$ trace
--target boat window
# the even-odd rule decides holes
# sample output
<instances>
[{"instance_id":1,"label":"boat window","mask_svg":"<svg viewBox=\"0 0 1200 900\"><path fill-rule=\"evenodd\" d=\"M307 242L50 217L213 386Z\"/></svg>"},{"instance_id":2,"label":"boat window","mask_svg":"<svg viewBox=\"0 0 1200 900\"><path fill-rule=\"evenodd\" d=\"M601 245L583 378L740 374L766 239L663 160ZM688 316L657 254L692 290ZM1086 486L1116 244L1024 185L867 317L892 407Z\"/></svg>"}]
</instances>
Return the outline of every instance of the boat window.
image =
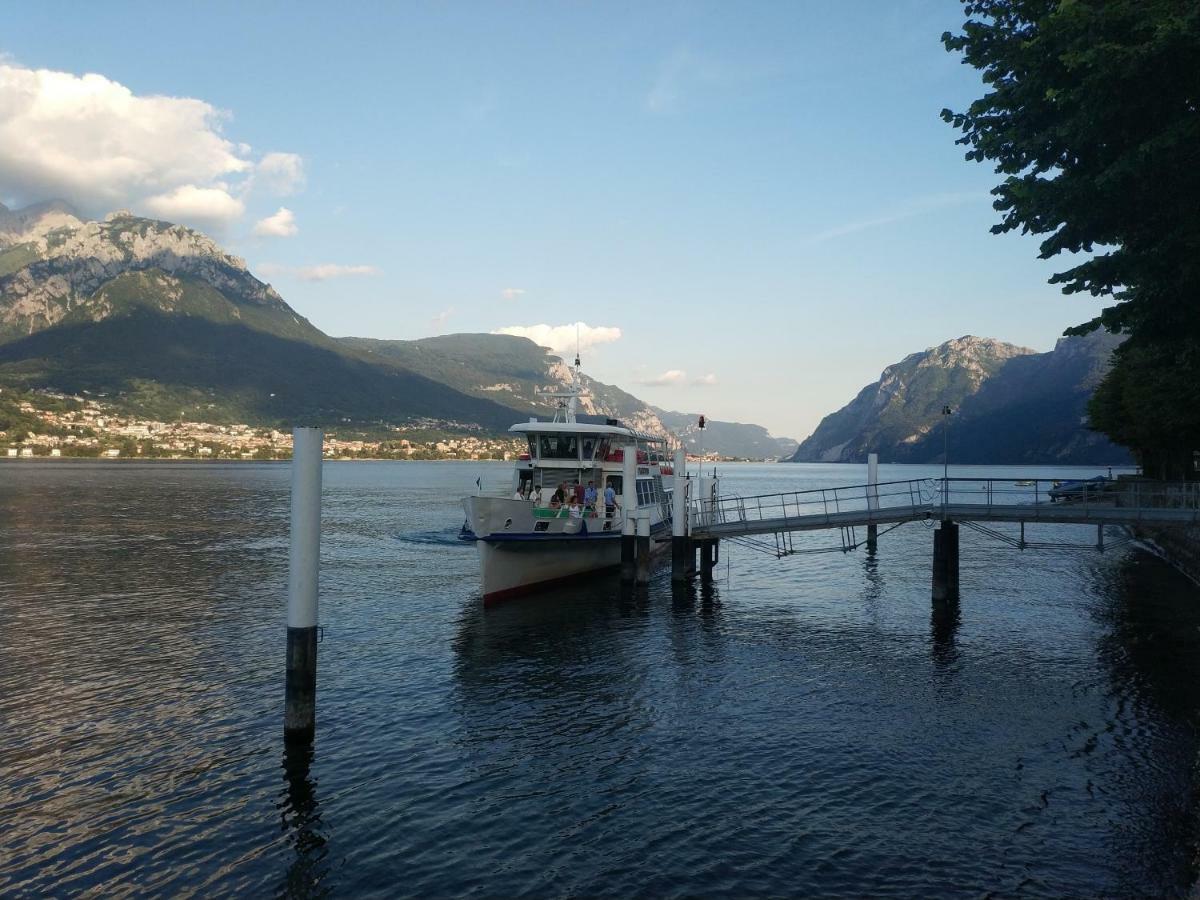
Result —
<instances>
[{"instance_id":1,"label":"boat window","mask_svg":"<svg viewBox=\"0 0 1200 900\"><path fill-rule=\"evenodd\" d=\"M578 460L578 441L576 435L560 434L539 435L540 459L563 459Z\"/></svg>"},{"instance_id":2,"label":"boat window","mask_svg":"<svg viewBox=\"0 0 1200 900\"><path fill-rule=\"evenodd\" d=\"M536 437L532 435L527 435L530 458L533 459L537 459L537 444Z\"/></svg>"},{"instance_id":3,"label":"boat window","mask_svg":"<svg viewBox=\"0 0 1200 900\"><path fill-rule=\"evenodd\" d=\"M652 480L648 479L638 479L635 484L638 507L652 505L654 501L654 484Z\"/></svg>"},{"instance_id":4,"label":"boat window","mask_svg":"<svg viewBox=\"0 0 1200 900\"><path fill-rule=\"evenodd\" d=\"M596 449L595 458L598 459L603 460L607 458L609 451L610 438L606 437L601 437L598 441Z\"/></svg>"},{"instance_id":5,"label":"boat window","mask_svg":"<svg viewBox=\"0 0 1200 900\"><path fill-rule=\"evenodd\" d=\"M581 436L581 458L584 462L593 460L595 455L596 441L595 436L586 435Z\"/></svg>"}]
</instances>

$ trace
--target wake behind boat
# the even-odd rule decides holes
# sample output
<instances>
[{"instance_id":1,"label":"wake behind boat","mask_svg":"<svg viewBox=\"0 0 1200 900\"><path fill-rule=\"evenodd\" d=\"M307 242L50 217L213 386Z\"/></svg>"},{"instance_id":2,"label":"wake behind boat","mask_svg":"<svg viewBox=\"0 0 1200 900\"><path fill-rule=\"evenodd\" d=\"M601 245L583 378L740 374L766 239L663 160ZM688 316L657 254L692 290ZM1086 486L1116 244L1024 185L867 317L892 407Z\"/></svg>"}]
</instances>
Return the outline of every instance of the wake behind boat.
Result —
<instances>
[{"instance_id":1,"label":"wake behind boat","mask_svg":"<svg viewBox=\"0 0 1200 900\"><path fill-rule=\"evenodd\" d=\"M529 447L514 467L510 485L501 493L479 492L463 499L466 518L459 538L475 542L480 554L484 601L491 602L573 579L584 574L620 565L622 527L627 517L648 519L652 545L669 531L674 474L667 458L667 440L629 428L612 418L599 425L577 421L578 401L584 396L579 375L580 361L576 356L570 384L561 391L543 395L558 398L559 404L552 421L531 420L513 425L508 431L525 436ZM626 448L636 448L632 502L625 499Z\"/></svg>"}]
</instances>

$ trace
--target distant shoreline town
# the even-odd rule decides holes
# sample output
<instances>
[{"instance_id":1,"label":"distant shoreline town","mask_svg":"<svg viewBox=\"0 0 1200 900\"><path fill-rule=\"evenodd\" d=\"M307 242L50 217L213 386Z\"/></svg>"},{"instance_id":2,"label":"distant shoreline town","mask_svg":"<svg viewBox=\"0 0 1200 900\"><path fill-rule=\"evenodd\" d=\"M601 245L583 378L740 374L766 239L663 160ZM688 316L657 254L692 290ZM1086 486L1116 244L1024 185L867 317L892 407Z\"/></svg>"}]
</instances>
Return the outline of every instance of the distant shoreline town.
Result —
<instances>
[{"instance_id":1,"label":"distant shoreline town","mask_svg":"<svg viewBox=\"0 0 1200 900\"><path fill-rule=\"evenodd\" d=\"M0 431L0 459L131 459L272 461L292 458L292 435L286 431L243 423L219 424L181 419L175 422L141 418L123 413L92 397L47 391L23 392L0 388L0 399L10 403L22 423ZM421 420L410 429L393 426L386 437L340 436L336 430L327 430L324 441L326 458L374 460L482 460L513 461L525 450L525 440L471 435L438 435L429 433L448 423ZM716 454L705 454L704 461L733 461Z\"/></svg>"}]
</instances>

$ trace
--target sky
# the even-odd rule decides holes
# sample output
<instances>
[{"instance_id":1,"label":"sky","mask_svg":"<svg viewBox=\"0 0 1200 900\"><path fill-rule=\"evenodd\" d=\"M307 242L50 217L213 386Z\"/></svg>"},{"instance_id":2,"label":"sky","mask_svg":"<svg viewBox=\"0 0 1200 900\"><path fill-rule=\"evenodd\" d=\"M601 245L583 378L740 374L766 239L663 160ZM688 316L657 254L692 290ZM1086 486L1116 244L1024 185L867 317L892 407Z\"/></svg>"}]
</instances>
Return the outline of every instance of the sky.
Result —
<instances>
[{"instance_id":1,"label":"sky","mask_svg":"<svg viewBox=\"0 0 1200 900\"><path fill-rule=\"evenodd\" d=\"M964 108L984 90L978 74L942 48L939 35L964 21L958 2L930 0L833 4L795 1L746 3L205 3L23 4L7 9L0 37L0 201L12 206L60 196L94 216L120 207L200 227L235 253L315 325L330 334L406 339L453 332L522 333L569 355L579 334L585 372L664 408L765 425L775 435L802 438L892 362L952 338L974 333L1048 351L1065 328L1096 315L1097 300L1060 294L1046 279L1066 261L1039 261L1034 236L992 235L991 165L967 162L939 110Z\"/></svg>"}]
</instances>

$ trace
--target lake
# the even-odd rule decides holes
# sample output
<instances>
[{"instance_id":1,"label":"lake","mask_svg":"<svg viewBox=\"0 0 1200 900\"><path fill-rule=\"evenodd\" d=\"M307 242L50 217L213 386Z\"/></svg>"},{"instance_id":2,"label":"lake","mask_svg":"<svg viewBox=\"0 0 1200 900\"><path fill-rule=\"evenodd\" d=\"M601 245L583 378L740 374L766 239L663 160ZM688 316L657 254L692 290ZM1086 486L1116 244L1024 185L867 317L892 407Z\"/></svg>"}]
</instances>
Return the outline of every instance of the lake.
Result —
<instances>
[{"instance_id":1,"label":"lake","mask_svg":"<svg viewBox=\"0 0 1200 900\"><path fill-rule=\"evenodd\" d=\"M799 554L782 559L725 541L713 585L672 589L667 553L647 589L622 595L615 576L587 576L576 586L483 608L474 548L455 539L463 517L457 498L507 472L505 463L332 462L325 465L317 731L313 747L285 750L282 739L288 499L288 465L13 460L0 464L0 893L497 896L1167 896L1187 893L1196 844L1200 693L1200 589L1135 543L1097 551L1019 551L963 528L959 615L948 622L931 614L931 529L914 522L881 536L877 553L842 553L837 531L797 538ZM744 495L864 482L864 465L719 465L724 490ZM1039 526L1031 539L1095 543L1094 527ZM1004 477L1078 477L1098 470L1007 468ZM882 465L882 480L941 475L940 469Z\"/></svg>"}]
</instances>

